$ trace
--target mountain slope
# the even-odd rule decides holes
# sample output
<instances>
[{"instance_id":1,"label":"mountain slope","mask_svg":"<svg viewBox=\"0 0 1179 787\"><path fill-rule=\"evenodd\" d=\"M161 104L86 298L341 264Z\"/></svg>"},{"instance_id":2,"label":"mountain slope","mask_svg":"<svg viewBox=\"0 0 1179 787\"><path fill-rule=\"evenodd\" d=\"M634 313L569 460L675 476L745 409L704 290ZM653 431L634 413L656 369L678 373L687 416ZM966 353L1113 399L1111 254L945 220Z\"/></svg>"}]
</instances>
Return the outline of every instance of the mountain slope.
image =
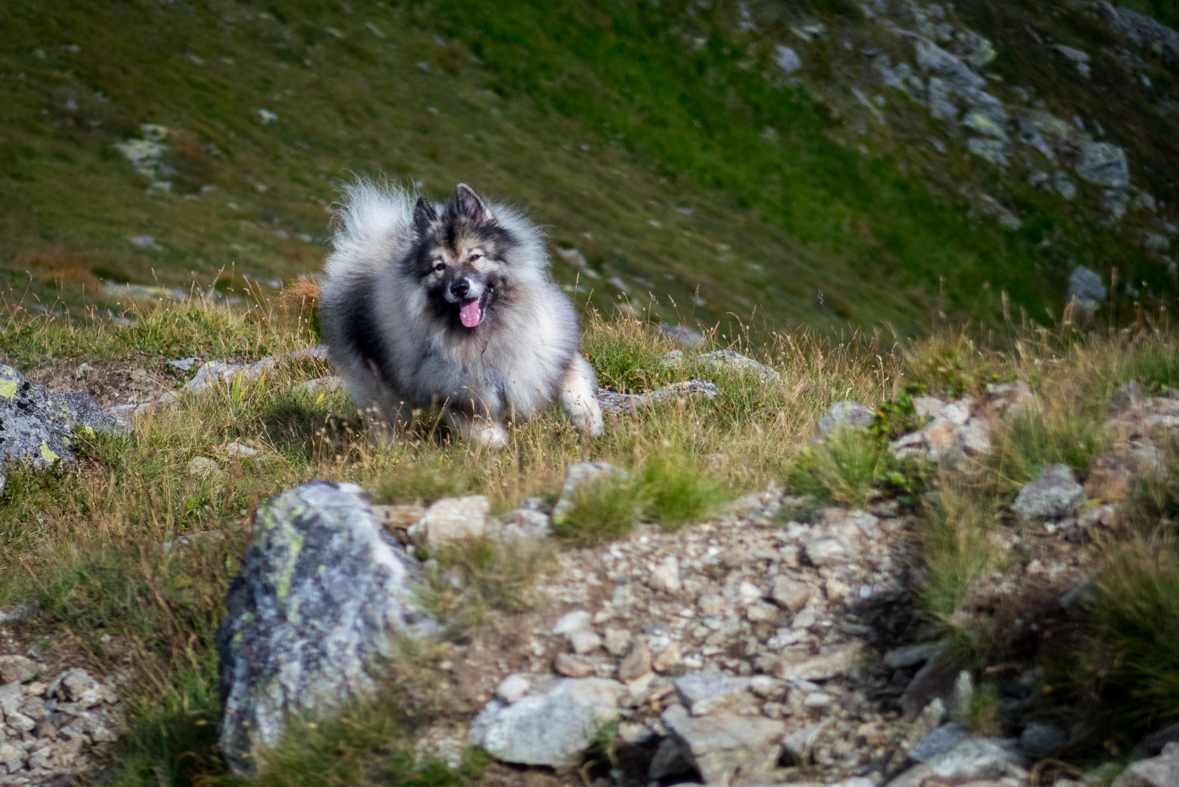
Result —
<instances>
[{"instance_id":1,"label":"mountain slope","mask_svg":"<svg viewBox=\"0 0 1179 787\"><path fill-rule=\"evenodd\" d=\"M209 283L222 271L265 283L318 269L338 180L357 173L417 182L428 195L444 196L458 180L525 205L549 228L554 247L579 251L555 262L557 278L590 293L599 307L624 298L669 320L717 321L729 313L750 324L872 325L886 319L908 333L939 310L998 320L1002 291L1039 321L1060 314L1071 269L1079 263L1132 284L1130 292L1164 296L1175 287L1166 255L1174 175L1175 65L1163 47L1133 44L1089 5L959 3L957 11L900 3L625 3L399 4L64 2L1 9L0 86L7 99L0 113L1 254L15 297L25 291L73 307L111 289L102 280L181 286ZM930 117L933 72L915 61L915 41L956 52L970 29L986 37L997 57L960 75L1002 105L1008 128L989 135L967 128L973 108L960 102L953 120ZM1127 150L1132 185L1115 191L1074 176L1085 146L1099 139ZM1052 160L1019 141L1021 124L1032 110L1082 125L1047 144ZM1080 80L1054 44L1093 52L1091 80ZM1079 195L1071 202L1051 187L1066 175Z\"/></svg>"}]
</instances>

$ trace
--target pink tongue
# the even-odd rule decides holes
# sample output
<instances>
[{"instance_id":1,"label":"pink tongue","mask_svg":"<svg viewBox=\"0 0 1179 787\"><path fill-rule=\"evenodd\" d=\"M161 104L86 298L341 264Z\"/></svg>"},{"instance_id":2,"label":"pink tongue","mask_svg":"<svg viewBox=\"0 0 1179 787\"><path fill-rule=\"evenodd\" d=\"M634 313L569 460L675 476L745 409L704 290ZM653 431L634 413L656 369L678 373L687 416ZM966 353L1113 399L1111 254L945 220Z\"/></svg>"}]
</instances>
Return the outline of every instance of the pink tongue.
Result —
<instances>
[{"instance_id":1,"label":"pink tongue","mask_svg":"<svg viewBox=\"0 0 1179 787\"><path fill-rule=\"evenodd\" d=\"M473 299L463 304L460 308L460 319L463 325L468 328L473 328L479 325L483 316L482 308L478 299Z\"/></svg>"}]
</instances>

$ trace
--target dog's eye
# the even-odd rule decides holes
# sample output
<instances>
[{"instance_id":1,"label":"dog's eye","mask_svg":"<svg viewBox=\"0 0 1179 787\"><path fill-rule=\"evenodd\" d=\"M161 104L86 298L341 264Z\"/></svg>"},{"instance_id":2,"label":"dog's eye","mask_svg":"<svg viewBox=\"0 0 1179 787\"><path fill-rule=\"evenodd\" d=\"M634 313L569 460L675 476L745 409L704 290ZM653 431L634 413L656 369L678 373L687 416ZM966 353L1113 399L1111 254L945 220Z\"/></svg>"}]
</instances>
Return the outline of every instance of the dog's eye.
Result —
<instances>
[{"instance_id":1,"label":"dog's eye","mask_svg":"<svg viewBox=\"0 0 1179 787\"><path fill-rule=\"evenodd\" d=\"M469 257L469 262L473 262L480 259L484 256L479 253L472 253Z\"/></svg>"},{"instance_id":2,"label":"dog's eye","mask_svg":"<svg viewBox=\"0 0 1179 787\"><path fill-rule=\"evenodd\" d=\"M436 262L432 269L433 272L439 272L443 271L446 267L445 263L441 262Z\"/></svg>"}]
</instances>

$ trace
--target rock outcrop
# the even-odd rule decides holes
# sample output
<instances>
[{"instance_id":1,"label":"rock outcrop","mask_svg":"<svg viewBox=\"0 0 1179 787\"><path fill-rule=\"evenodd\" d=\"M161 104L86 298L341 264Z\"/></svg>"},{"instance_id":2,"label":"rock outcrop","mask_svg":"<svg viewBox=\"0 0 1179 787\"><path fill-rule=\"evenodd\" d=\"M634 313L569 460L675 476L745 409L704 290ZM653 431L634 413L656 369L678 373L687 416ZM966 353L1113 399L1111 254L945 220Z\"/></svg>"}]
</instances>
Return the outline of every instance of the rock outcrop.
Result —
<instances>
[{"instance_id":1,"label":"rock outcrop","mask_svg":"<svg viewBox=\"0 0 1179 787\"><path fill-rule=\"evenodd\" d=\"M24 462L43 468L56 463L72 464L77 460L71 449L75 430L79 429L93 433L115 433L124 429L115 418L101 409L87 394L79 392L60 393L48 391L44 386L27 380L14 368L0 364L0 479L5 466L14 462Z\"/></svg>"},{"instance_id":2,"label":"rock outcrop","mask_svg":"<svg viewBox=\"0 0 1179 787\"><path fill-rule=\"evenodd\" d=\"M371 694L382 681L381 662L395 656L394 638L433 631L435 624L416 604L412 586L419 573L417 565L376 522L360 486L315 481L282 493L256 514L254 540L228 593L226 615L217 636L223 716L221 746L233 770L250 773L255 746L276 744L289 717L322 712L342 701Z\"/></svg>"}]
</instances>

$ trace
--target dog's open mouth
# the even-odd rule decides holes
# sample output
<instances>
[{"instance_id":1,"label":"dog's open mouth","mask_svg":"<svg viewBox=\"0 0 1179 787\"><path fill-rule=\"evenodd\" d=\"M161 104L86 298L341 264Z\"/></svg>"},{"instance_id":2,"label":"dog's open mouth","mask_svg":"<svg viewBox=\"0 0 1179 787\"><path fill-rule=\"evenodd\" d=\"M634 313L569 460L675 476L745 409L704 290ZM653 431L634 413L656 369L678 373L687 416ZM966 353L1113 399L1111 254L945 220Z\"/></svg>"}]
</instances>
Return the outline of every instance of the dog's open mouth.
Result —
<instances>
[{"instance_id":1,"label":"dog's open mouth","mask_svg":"<svg viewBox=\"0 0 1179 787\"><path fill-rule=\"evenodd\" d=\"M478 298L473 298L461 302L459 311L460 321L467 328L474 328L480 324L484 316L484 311L482 299Z\"/></svg>"}]
</instances>

